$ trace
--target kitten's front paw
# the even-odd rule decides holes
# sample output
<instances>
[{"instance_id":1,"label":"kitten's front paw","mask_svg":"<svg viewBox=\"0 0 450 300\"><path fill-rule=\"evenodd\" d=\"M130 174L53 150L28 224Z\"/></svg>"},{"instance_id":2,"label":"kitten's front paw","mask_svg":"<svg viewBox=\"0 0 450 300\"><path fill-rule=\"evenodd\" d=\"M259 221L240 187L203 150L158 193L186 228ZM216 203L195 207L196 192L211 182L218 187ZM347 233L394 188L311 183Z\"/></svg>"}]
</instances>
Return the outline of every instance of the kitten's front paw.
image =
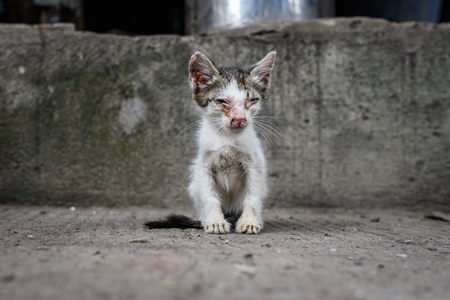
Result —
<instances>
[{"instance_id":1,"label":"kitten's front paw","mask_svg":"<svg viewBox=\"0 0 450 300\"><path fill-rule=\"evenodd\" d=\"M247 220L239 220L237 223L236 228L236 232L238 233L257 234L261 231L262 227L262 223L259 223L255 221L250 219L245 219Z\"/></svg>"},{"instance_id":2,"label":"kitten's front paw","mask_svg":"<svg viewBox=\"0 0 450 300\"><path fill-rule=\"evenodd\" d=\"M206 233L212 233L216 234L225 233L229 233L230 231L230 225L227 221L223 220L224 221L216 221L218 220L211 222L205 222L204 227Z\"/></svg>"}]
</instances>

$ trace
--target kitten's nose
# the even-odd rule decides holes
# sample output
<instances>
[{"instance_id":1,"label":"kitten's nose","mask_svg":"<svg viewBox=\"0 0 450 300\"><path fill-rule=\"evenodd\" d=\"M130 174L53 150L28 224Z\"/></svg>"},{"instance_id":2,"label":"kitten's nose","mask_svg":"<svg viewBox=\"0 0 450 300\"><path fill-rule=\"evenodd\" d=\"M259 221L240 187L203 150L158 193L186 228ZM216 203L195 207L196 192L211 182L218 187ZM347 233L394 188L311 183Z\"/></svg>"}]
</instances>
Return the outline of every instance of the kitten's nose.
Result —
<instances>
[{"instance_id":1,"label":"kitten's nose","mask_svg":"<svg viewBox=\"0 0 450 300\"><path fill-rule=\"evenodd\" d=\"M245 126L246 122L246 118L241 116L236 116L231 120L231 124L233 128L239 128Z\"/></svg>"}]
</instances>

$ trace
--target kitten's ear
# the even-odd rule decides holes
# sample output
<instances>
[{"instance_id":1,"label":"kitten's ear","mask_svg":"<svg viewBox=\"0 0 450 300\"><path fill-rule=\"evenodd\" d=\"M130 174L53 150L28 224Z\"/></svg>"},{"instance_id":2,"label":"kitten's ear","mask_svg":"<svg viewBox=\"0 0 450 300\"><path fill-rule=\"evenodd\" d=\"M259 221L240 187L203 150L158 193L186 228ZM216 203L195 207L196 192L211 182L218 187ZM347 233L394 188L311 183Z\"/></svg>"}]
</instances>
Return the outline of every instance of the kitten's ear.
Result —
<instances>
[{"instance_id":1,"label":"kitten's ear","mask_svg":"<svg viewBox=\"0 0 450 300\"><path fill-rule=\"evenodd\" d=\"M250 76L255 85L258 90L264 94L267 90L270 84L270 80L271 72L274 66L276 56L276 52L272 51L265 56L262 60L255 65L250 68Z\"/></svg>"},{"instance_id":2,"label":"kitten's ear","mask_svg":"<svg viewBox=\"0 0 450 300\"><path fill-rule=\"evenodd\" d=\"M192 56L189 63L189 79L191 87L195 92L199 89L205 88L209 85L214 82L215 78L219 77L219 73L218 71L207 57L203 53L196 51Z\"/></svg>"}]
</instances>

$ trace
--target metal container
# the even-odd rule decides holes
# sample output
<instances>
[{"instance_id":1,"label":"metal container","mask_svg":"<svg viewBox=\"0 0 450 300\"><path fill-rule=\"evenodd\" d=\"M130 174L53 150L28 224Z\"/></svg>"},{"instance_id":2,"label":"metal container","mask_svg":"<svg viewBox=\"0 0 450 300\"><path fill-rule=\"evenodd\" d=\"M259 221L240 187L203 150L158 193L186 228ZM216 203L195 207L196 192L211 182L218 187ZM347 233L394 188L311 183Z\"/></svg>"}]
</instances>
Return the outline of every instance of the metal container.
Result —
<instances>
[{"instance_id":1,"label":"metal container","mask_svg":"<svg viewBox=\"0 0 450 300\"><path fill-rule=\"evenodd\" d=\"M314 18L334 16L334 0L186 0L186 28L187 34L198 34L205 33L213 29L226 29L243 27L250 24L269 22L288 22L309 20Z\"/></svg>"}]
</instances>

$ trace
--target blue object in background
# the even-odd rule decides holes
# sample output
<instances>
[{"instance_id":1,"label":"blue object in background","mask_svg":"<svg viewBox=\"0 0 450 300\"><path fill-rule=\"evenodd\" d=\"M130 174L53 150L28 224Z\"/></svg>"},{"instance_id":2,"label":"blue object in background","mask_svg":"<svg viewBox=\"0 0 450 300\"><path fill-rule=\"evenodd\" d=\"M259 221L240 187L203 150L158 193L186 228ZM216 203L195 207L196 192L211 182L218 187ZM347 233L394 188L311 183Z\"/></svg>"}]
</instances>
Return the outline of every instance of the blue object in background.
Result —
<instances>
[{"instance_id":1,"label":"blue object in background","mask_svg":"<svg viewBox=\"0 0 450 300\"><path fill-rule=\"evenodd\" d=\"M364 4L360 6L362 15L387 19L387 20L400 22L407 21L432 22L439 22L442 0L371 0L361 1Z\"/></svg>"}]
</instances>

